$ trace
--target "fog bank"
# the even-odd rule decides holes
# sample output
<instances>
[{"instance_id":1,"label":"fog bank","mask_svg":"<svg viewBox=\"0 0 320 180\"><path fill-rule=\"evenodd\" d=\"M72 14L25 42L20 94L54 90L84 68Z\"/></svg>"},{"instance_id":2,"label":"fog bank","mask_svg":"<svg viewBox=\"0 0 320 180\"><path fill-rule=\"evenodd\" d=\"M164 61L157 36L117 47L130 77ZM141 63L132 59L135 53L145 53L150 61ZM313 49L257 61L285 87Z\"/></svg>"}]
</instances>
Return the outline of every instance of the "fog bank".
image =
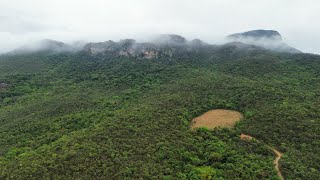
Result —
<instances>
[{"instance_id":1,"label":"fog bank","mask_svg":"<svg viewBox=\"0 0 320 180\"><path fill-rule=\"evenodd\" d=\"M134 0L92 0L88 1L82 0L0 0L0 52L5 52L27 43L44 39L52 39L69 43L73 41L101 41L131 38L142 40L156 34L178 34L190 39L197 38L213 44L220 44L226 35L254 29L273 29L279 31L286 43L303 51L320 54L320 23L315 23L320 17L318 9L320 2L315 0L300 1L296 0L259 0L244 0L240 1L234 0L201 0L197 1L187 0Z\"/></svg>"}]
</instances>

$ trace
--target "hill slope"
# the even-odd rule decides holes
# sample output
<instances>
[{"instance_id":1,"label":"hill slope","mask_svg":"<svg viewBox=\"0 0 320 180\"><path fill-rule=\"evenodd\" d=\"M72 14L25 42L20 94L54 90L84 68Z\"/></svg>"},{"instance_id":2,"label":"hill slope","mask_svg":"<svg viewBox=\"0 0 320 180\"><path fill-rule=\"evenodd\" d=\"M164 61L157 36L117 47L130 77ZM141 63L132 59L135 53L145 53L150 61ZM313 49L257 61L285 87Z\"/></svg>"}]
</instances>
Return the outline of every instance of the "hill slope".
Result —
<instances>
[{"instance_id":1,"label":"hill slope","mask_svg":"<svg viewBox=\"0 0 320 180\"><path fill-rule=\"evenodd\" d=\"M320 81L319 77L320 57L315 55L301 54L296 55L272 52L259 47L238 43L232 43L221 46L205 45L198 46L169 44L159 46L149 43L131 46L132 41L127 40L120 43L90 44L83 51L75 52L48 53L44 52L0 56L0 83L6 84L6 88L0 88L0 178L23 179L65 179L76 178L83 179L96 178L100 179L145 178L199 179L203 178L248 179L278 179L277 173L273 165L274 154L262 142L243 142L239 135L243 133L250 134L265 143L275 147L284 154L279 163L282 174L287 179L320 179L319 152L320 148L319 137L320 120L319 95ZM193 118L209 110L221 108L236 110L244 113L244 119L233 129L200 130L190 131L190 123ZM145 54L144 47L151 48L152 55ZM107 48L102 51L90 51L100 47Z\"/></svg>"}]
</instances>

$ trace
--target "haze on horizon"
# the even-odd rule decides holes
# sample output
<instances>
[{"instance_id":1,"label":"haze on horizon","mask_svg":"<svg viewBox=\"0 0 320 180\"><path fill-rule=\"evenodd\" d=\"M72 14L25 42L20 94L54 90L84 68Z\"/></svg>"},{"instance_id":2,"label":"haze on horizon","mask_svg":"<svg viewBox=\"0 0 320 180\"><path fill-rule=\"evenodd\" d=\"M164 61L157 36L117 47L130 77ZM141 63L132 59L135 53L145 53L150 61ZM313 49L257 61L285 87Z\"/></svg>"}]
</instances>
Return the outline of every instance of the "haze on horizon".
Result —
<instances>
[{"instance_id":1,"label":"haze on horizon","mask_svg":"<svg viewBox=\"0 0 320 180\"><path fill-rule=\"evenodd\" d=\"M225 36L233 33L256 29L272 29L280 32L285 42L292 46L305 52L320 54L320 24L316 22L320 17L319 7L320 2L315 0L262 0L258 1L254 0L200 0L196 1L188 0L112 0L48 0L44 1L38 0L0 0L0 53L8 51L30 42L45 39L53 39L66 42L79 41L93 41L118 40L124 38L132 38L143 39L155 34L179 34L189 39L198 38L210 43L219 44Z\"/></svg>"}]
</instances>

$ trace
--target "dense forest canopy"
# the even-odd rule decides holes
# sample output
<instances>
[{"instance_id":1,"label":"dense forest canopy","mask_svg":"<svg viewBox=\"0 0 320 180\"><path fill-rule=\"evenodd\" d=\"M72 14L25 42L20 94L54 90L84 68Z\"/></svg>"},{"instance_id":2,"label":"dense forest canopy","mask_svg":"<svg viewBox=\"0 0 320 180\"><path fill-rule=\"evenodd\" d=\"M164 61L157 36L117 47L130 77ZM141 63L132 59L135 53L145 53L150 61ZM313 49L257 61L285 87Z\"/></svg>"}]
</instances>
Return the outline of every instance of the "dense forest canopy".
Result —
<instances>
[{"instance_id":1,"label":"dense forest canopy","mask_svg":"<svg viewBox=\"0 0 320 180\"><path fill-rule=\"evenodd\" d=\"M231 43L220 46L209 45L197 40L188 42L174 35L173 39L179 44L168 41L162 42L161 46L150 43L138 44L128 39L118 43L110 41L98 44L87 44L84 50L51 52L45 49L37 52L7 54L0 57L0 179L121 179L125 178L168 179L279 179L273 165L274 153L268 148L267 144L276 148L284 154L280 161L280 168L285 179L320 179L320 95L318 89L320 89L320 56L300 53L296 54L270 51L256 46L239 43ZM241 112L245 117L232 129L224 128L190 130L190 124L193 118L211 109L229 109ZM240 133L250 134L260 140L247 142L240 139Z\"/></svg>"}]
</instances>

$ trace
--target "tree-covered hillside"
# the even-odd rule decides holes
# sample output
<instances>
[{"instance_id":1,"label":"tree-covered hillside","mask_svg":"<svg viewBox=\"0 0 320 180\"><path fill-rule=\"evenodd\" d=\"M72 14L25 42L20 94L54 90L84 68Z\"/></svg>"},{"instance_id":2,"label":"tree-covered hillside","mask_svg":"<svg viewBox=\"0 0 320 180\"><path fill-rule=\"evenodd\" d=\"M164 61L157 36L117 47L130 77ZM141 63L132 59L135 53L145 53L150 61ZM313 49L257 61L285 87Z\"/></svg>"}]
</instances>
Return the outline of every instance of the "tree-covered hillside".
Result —
<instances>
[{"instance_id":1,"label":"tree-covered hillside","mask_svg":"<svg viewBox=\"0 0 320 180\"><path fill-rule=\"evenodd\" d=\"M154 47L146 53L133 56L124 53L120 54L111 52L95 53L88 51L51 53L45 51L13 55L1 55L0 60L0 135L0 179L174 179L279 179L273 165L275 155L266 145L275 147L284 154L280 161L280 169L285 179L320 179L320 93L320 55L275 53L259 48L242 44L231 43L223 46L192 46L186 49L182 46L160 48ZM195 131L190 131L190 123L193 118L209 110L218 108L237 110L244 114L244 119L238 123L234 129L225 129L221 128L213 130L202 128ZM250 134L260 141L245 142L240 139L240 133Z\"/></svg>"}]
</instances>

